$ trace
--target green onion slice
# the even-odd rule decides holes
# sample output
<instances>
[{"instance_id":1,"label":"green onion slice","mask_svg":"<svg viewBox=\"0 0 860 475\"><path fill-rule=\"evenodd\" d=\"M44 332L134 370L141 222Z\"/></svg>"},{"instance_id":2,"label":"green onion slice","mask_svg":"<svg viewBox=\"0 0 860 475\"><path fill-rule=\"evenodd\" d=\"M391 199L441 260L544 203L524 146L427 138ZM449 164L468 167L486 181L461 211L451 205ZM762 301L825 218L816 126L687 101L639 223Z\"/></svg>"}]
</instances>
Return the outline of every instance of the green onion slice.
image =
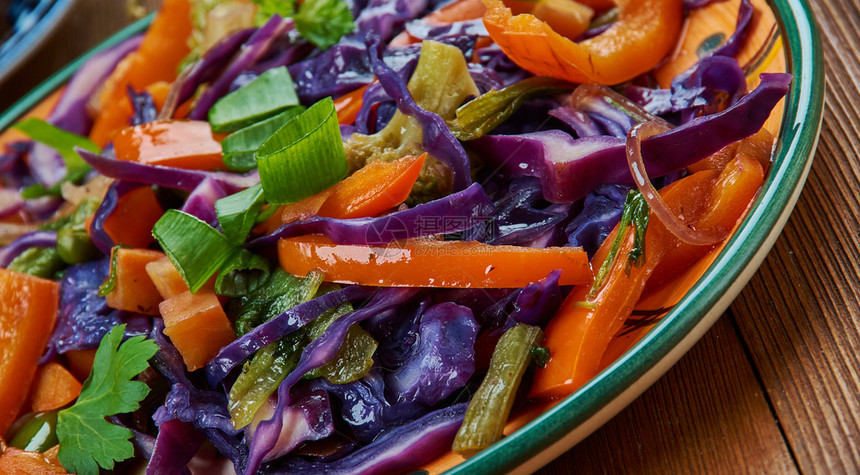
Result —
<instances>
[{"instance_id":1,"label":"green onion slice","mask_svg":"<svg viewBox=\"0 0 860 475\"><path fill-rule=\"evenodd\" d=\"M215 285L216 294L232 297L240 297L255 291L268 280L270 272L269 264L266 259L247 250L240 248L225 264L219 271Z\"/></svg>"},{"instance_id":2,"label":"green onion slice","mask_svg":"<svg viewBox=\"0 0 860 475\"><path fill-rule=\"evenodd\" d=\"M234 249L225 236L201 220L193 216L171 208L157 221L153 228L152 233L157 240L192 292L199 290L212 275L231 257Z\"/></svg>"},{"instance_id":3,"label":"green onion slice","mask_svg":"<svg viewBox=\"0 0 860 475\"><path fill-rule=\"evenodd\" d=\"M272 117L234 132L224 139L221 144L223 153L223 159L226 166L232 170L244 172L257 167L255 153L263 142L291 119L306 109L301 106L293 106Z\"/></svg>"},{"instance_id":4,"label":"green onion slice","mask_svg":"<svg viewBox=\"0 0 860 475\"><path fill-rule=\"evenodd\" d=\"M237 246L242 244L253 226L258 215L265 201L262 186L258 184L239 192L220 199L215 202L215 208L219 223L224 234L230 243Z\"/></svg>"},{"instance_id":5,"label":"green onion slice","mask_svg":"<svg viewBox=\"0 0 860 475\"><path fill-rule=\"evenodd\" d=\"M213 132L219 133L236 131L277 114L287 108L299 105L299 101L289 73L285 66L268 70L246 85L227 95L214 104L209 114L209 119Z\"/></svg>"},{"instance_id":6,"label":"green onion slice","mask_svg":"<svg viewBox=\"0 0 860 475\"><path fill-rule=\"evenodd\" d=\"M337 183L346 176L348 169L335 108L330 96L318 102L283 126L261 145L256 154L262 187L265 191L267 201L274 204L284 204L298 201L321 191Z\"/></svg>"}]
</instances>

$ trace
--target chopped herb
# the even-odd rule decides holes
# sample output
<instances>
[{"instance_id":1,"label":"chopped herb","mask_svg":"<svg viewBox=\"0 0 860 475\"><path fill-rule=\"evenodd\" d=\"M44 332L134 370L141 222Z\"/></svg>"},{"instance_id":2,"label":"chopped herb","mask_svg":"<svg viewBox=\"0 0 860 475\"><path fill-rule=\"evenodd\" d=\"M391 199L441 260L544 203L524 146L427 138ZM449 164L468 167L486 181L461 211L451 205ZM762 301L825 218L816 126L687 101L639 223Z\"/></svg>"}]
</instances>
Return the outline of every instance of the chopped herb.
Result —
<instances>
[{"instance_id":1,"label":"chopped herb","mask_svg":"<svg viewBox=\"0 0 860 475\"><path fill-rule=\"evenodd\" d=\"M296 28L301 35L320 49L325 50L338 42L343 35L354 30L355 28L349 5L342 0L306 0L300 5L298 13L294 17Z\"/></svg>"},{"instance_id":2,"label":"chopped herb","mask_svg":"<svg viewBox=\"0 0 860 475\"><path fill-rule=\"evenodd\" d=\"M234 194L215 201L215 208L219 223L224 234L229 242L234 245L239 245L244 242L265 202L262 186L258 184Z\"/></svg>"},{"instance_id":3,"label":"chopped herb","mask_svg":"<svg viewBox=\"0 0 860 475\"><path fill-rule=\"evenodd\" d=\"M238 297L253 292L267 281L270 273L270 268L267 259L240 248L224 265L219 271L215 285L215 293L230 297Z\"/></svg>"},{"instance_id":4,"label":"chopped herb","mask_svg":"<svg viewBox=\"0 0 860 475\"><path fill-rule=\"evenodd\" d=\"M612 243L608 254L600 268L587 298L592 299L602 286L608 272L617 256L618 250L626 235L629 226L633 225L637 227L634 238L634 246L628 256L629 261L638 266L644 261L645 243L644 239L650 211L649 206L638 190L630 190L627 195L617 233Z\"/></svg>"},{"instance_id":5,"label":"chopped herb","mask_svg":"<svg viewBox=\"0 0 860 475\"><path fill-rule=\"evenodd\" d=\"M530 353L532 360L538 367L543 368L545 367L550 358L550 351L548 347L538 346L531 346Z\"/></svg>"},{"instance_id":6,"label":"chopped herb","mask_svg":"<svg viewBox=\"0 0 860 475\"><path fill-rule=\"evenodd\" d=\"M109 470L114 468L115 462L126 460L134 456L134 447L130 441L133 434L129 429L112 424L105 419L113 415L131 412L139 408L139 404L150 391L144 382L131 380L149 367L148 361L159 349L152 340L145 340L143 336L132 337L120 346L125 328L123 324L114 327L101 341L96 353L91 374L84 383L80 394L74 405L59 412L56 430L59 441L59 460L69 472L86 475L99 473L99 467Z\"/></svg>"}]
</instances>

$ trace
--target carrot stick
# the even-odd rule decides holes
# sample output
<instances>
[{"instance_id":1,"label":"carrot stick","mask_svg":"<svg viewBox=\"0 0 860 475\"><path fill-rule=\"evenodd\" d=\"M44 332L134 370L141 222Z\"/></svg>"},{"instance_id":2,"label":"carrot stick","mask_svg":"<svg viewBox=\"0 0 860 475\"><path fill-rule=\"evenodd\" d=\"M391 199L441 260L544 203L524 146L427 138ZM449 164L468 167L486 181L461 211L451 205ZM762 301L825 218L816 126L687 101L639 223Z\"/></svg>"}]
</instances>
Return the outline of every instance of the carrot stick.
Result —
<instances>
[{"instance_id":1,"label":"carrot stick","mask_svg":"<svg viewBox=\"0 0 860 475\"><path fill-rule=\"evenodd\" d=\"M26 398L35 374L38 361L53 329L58 307L59 286L56 282L0 268L0 434L4 434L15 419Z\"/></svg>"},{"instance_id":2,"label":"carrot stick","mask_svg":"<svg viewBox=\"0 0 860 475\"><path fill-rule=\"evenodd\" d=\"M333 244L324 236L313 235L281 239L278 244L279 260L283 269L294 275L304 276L311 270L320 269L329 281L375 286L395 286L457 288L512 288L521 287L538 281L554 270L561 269L560 285L574 285L591 282L591 272L586 253L580 248L529 248L514 246L494 246L471 241L438 241L410 240L381 247Z\"/></svg>"}]
</instances>

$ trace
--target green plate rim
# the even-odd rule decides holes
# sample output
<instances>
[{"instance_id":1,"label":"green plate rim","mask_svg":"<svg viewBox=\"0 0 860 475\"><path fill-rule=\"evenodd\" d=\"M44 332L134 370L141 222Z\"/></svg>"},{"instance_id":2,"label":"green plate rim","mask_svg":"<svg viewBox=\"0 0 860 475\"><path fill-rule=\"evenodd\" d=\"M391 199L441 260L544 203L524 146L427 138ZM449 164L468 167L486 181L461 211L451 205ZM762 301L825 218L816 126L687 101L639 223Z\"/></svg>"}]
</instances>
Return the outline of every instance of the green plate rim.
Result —
<instances>
[{"instance_id":1,"label":"green plate rim","mask_svg":"<svg viewBox=\"0 0 860 475\"><path fill-rule=\"evenodd\" d=\"M788 70L794 74L772 167L751 212L713 264L680 302L643 338L615 362L579 390L511 435L446 472L450 474L483 474L508 472L522 465L595 415L651 369L686 337L742 274L778 222L797 188L802 185L816 145L821 121L824 97L824 75L822 50L818 29L806 0L769 0L786 42Z\"/></svg>"},{"instance_id":2,"label":"green plate rim","mask_svg":"<svg viewBox=\"0 0 860 475\"><path fill-rule=\"evenodd\" d=\"M822 114L824 91L822 52L818 30L806 0L769 0L787 41L788 69L794 74L773 165L753 210L703 277L658 325L618 360L578 391L519 430L493 446L451 469L446 473L499 473L509 471L523 464L593 416L653 367L687 336L741 274L776 225L796 188L800 185L814 150ZM144 30L152 20L152 13L124 28L44 81L0 115L0 131L4 130L66 82L79 67L92 56Z\"/></svg>"}]
</instances>

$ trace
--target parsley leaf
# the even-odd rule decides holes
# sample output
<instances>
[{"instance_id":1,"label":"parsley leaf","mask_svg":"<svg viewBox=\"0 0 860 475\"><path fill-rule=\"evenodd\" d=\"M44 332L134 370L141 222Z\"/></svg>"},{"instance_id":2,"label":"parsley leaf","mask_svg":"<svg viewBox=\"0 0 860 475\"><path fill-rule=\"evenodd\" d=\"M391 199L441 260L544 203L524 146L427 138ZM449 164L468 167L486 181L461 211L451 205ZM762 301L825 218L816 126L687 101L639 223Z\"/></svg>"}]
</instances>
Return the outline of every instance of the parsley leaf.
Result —
<instances>
[{"instance_id":1,"label":"parsley leaf","mask_svg":"<svg viewBox=\"0 0 860 475\"><path fill-rule=\"evenodd\" d=\"M285 18L293 16L295 9L295 0L252 0L258 7L255 21L259 26L266 22L269 18L275 14L278 14Z\"/></svg>"},{"instance_id":2,"label":"parsley leaf","mask_svg":"<svg viewBox=\"0 0 860 475\"><path fill-rule=\"evenodd\" d=\"M129 429L107 422L106 417L118 414L131 412L139 408L139 404L150 391L144 382L130 380L149 367L148 361L156 352L159 347L151 340L144 340L143 336L132 337L120 346L125 328L123 324L114 327L102 340L97 350L91 375L85 382L80 395L73 406L59 412L56 431L60 443L59 460L68 471L82 475L98 474L100 466L105 469L113 469L115 462L133 457L134 449L130 439L133 435Z\"/></svg>"},{"instance_id":3,"label":"parsley leaf","mask_svg":"<svg viewBox=\"0 0 860 475\"><path fill-rule=\"evenodd\" d=\"M306 0L300 5L298 13L294 16L295 26L299 33L306 39L322 50L327 49L338 42L343 35L354 30L355 26L349 6L342 0Z\"/></svg>"}]
</instances>

